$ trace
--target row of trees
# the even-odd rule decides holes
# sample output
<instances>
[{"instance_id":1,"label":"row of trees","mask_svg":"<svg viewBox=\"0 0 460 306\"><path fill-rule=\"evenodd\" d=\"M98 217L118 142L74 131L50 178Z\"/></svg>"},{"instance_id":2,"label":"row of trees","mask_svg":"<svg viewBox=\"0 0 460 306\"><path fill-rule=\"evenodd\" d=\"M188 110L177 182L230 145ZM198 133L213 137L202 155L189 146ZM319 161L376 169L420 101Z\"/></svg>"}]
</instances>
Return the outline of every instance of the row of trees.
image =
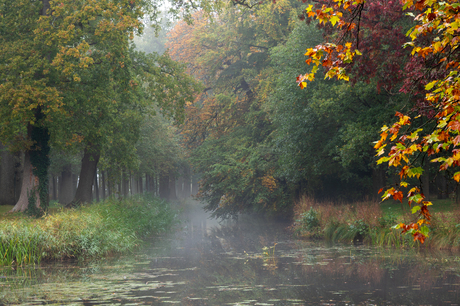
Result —
<instances>
[{"instance_id":1,"label":"row of trees","mask_svg":"<svg viewBox=\"0 0 460 306\"><path fill-rule=\"evenodd\" d=\"M1 180L17 183L12 177L22 172L21 192L13 211L23 211L28 208L39 207L46 210L48 203L50 159L54 155L53 163L54 171L63 173L61 183L65 184L70 168L71 160L80 154L81 163L75 195L70 205L91 201L93 183L98 169L108 171L109 183L118 174L135 169L144 169L143 173L159 176L177 159L177 152L171 153L167 147L174 143L173 131L167 131L168 125L159 118L151 118L160 113L169 118L182 120L185 101L193 100L193 93L198 87L197 83L184 72L184 68L165 55L135 51L132 39L143 30L143 18L149 16L151 22L158 25L158 8L149 1L102 0L92 1L41 1L3 1L0 10L0 25L0 141L4 149L14 153L12 158L23 159L21 171L12 171L9 162L2 160L2 169L9 173L9 179ZM166 151L156 154L156 165L145 165L141 162L145 156L160 147ZM152 148L144 139L156 137L158 141ZM160 137L165 137L170 141L158 146ZM22 156L13 152L24 152Z\"/></svg>"},{"instance_id":2,"label":"row of trees","mask_svg":"<svg viewBox=\"0 0 460 306\"><path fill-rule=\"evenodd\" d=\"M288 213L296 197L306 193L318 199L353 200L368 197L377 199L379 189L399 182L400 169L391 169L377 164L373 144L379 137L382 126L389 125L399 110L414 110L425 117L419 119L429 130L431 110L423 104L424 82L420 82L428 59L411 55L411 50L404 47L407 32L416 25L417 21L401 9L399 1L369 1L365 2L317 1L310 5L295 1L255 1L237 1L216 11L197 11L193 16L193 25L181 20L170 32L168 41L171 57L187 64L188 73L205 83L205 88L192 105L187 103L185 124L181 128L185 143L190 151L192 166L203 175L199 196L208 203L206 207L218 216L227 216L243 211L254 211ZM457 186L419 157L410 167L422 169L404 181L408 184L423 182L425 198L431 193L445 198ZM390 154L409 154L404 146ZM327 9L335 5L341 7L339 11ZM406 138L406 142L416 139L417 135ZM408 124L401 118L400 125Z\"/></svg>"}]
</instances>

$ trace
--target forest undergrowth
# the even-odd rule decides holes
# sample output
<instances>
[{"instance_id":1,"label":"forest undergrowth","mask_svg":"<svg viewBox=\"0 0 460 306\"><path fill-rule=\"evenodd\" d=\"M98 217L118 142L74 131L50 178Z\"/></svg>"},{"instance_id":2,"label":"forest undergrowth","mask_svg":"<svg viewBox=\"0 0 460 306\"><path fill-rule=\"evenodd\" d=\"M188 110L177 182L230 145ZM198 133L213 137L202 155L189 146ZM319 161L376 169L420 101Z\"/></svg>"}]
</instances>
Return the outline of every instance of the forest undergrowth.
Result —
<instances>
[{"instance_id":1,"label":"forest undergrowth","mask_svg":"<svg viewBox=\"0 0 460 306\"><path fill-rule=\"evenodd\" d=\"M303 197L294 205L294 222L292 227L297 236L307 239L317 239L335 242L354 243L362 243L381 246L404 247L412 247L418 244L410 234L402 234L401 229L392 228L397 224L407 222L414 218L407 203L397 204L388 204L375 201L364 201L351 204L328 202L320 202L308 197ZM444 249L460 249L460 206L451 202L442 202L438 205L434 202L430 224L430 235L422 247Z\"/></svg>"},{"instance_id":2,"label":"forest undergrowth","mask_svg":"<svg viewBox=\"0 0 460 306\"><path fill-rule=\"evenodd\" d=\"M165 231L169 227L174 223L175 215L168 202L160 199L148 196L134 196L126 199L117 199L113 198L72 209L61 209L37 219L18 214L4 217L0 225L0 265L17 265L38 263L42 260L81 259L99 257L132 251L141 244L142 238Z\"/></svg>"}]
</instances>

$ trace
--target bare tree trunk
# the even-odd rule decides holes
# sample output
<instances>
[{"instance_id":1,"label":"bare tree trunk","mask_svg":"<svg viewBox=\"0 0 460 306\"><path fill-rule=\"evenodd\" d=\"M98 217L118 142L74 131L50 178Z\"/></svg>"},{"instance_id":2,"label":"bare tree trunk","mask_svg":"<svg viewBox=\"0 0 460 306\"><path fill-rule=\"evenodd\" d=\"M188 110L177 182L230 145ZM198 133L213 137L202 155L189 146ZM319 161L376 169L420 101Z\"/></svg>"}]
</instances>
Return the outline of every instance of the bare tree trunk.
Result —
<instances>
[{"instance_id":1,"label":"bare tree trunk","mask_svg":"<svg viewBox=\"0 0 460 306\"><path fill-rule=\"evenodd\" d=\"M77 205L81 203L90 203L92 200L92 187L97 166L100 156L99 152L89 151L91 150L85 147L84 154L82 161L79 182L75 196L74 200L67 206Z\"/></svg>"},{"instance_id":2,"label":"bare tree trunk","mask_svg":"<svg viewBox=\"0 0 460 306\"><path fill-rule=\"evenodd\" d=\"M28 207L29 201L29 197L34 194L35 198L35 203L37 207L40 207L40 199L38 191L38 185L39 181L37 177L33 174L29 151L26 151L25 153L23 177L22 184L21 193L18 201L11 211L14 212L19 211L24 212Z\"/></svg>"}]
</instances>

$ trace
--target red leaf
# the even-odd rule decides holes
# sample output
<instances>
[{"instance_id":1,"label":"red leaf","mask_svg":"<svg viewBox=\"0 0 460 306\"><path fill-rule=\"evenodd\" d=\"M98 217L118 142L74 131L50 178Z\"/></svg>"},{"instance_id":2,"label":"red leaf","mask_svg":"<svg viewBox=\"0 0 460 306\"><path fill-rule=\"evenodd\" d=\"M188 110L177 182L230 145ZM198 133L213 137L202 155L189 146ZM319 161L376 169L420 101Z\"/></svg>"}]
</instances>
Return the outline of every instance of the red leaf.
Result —
<instances>
[{"instance_id":1,"label":"red leaf","mask_svg":"<svg viewBox=\"0 0 460 306\"><path fill-rule=\"evenodd\" d=\"M399 192L395 192L393 195L393 199L395 200L399 200L402 204L403 195L402 191L397 191Z\"/></svg>"},{"instance_id":2,"label":"red leaf","mask_svg":"<svg viewBox=\"0 0 460 306\"><path fill-rule=\"evenodd\" d=\"M419 232L417 232L413 234L414 240L414 241L418 240L423 244L426 238L426 236Z\"/></svg>"}]
</instances>

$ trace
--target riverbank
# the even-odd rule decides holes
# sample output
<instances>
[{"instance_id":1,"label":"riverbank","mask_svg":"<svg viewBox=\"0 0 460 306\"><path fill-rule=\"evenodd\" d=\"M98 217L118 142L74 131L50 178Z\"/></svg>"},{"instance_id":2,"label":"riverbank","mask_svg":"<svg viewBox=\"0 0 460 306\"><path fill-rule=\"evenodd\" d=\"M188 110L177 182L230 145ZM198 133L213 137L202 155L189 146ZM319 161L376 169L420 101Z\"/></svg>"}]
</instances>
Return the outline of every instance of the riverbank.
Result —
<instances>
[{"instance_id":1,"label":"riverbank","mask_svg":"<svg viewBox=\"0 0 460 306\"><path fill-rule=\"evenodd\" d=\"M407 204L400 204L389 202L382 203L369 201L351 204L338 204L330 202L317 202L305 196L296 203L294 210L294 221L292 228L299 237L310 239L321 239L336 242L355 243L360 242L375 245L401 247L412 247L416 245L411 235L401 234L401 230L391 228L401 222L406 223L414 218ZM430 235L423 246L444 249L460 249L460 206L448 200L434 201L431 207L432 217L430 228Z\"/></svg>"},{"instance_id":2,"label":"riverbank","mask_svg":"<svg viewBox=\"0 0 460 306\"><path fill-rule=\"evenodd\" d=\"M174 214L168 202L160 199L148 196L135 196L121 200L112 198L104 201L89 205L85 205L75 209L57 209L38 219L31 218L19 213L11 214L2 214L0 225L0 265L17 265L38 263L42 260L57 260L71 258L81 259L91 257L100 257L118 253L125 253L133 250L139 246L144 237L164 231L174 222Z\"/></svg>"}]
</instances>

